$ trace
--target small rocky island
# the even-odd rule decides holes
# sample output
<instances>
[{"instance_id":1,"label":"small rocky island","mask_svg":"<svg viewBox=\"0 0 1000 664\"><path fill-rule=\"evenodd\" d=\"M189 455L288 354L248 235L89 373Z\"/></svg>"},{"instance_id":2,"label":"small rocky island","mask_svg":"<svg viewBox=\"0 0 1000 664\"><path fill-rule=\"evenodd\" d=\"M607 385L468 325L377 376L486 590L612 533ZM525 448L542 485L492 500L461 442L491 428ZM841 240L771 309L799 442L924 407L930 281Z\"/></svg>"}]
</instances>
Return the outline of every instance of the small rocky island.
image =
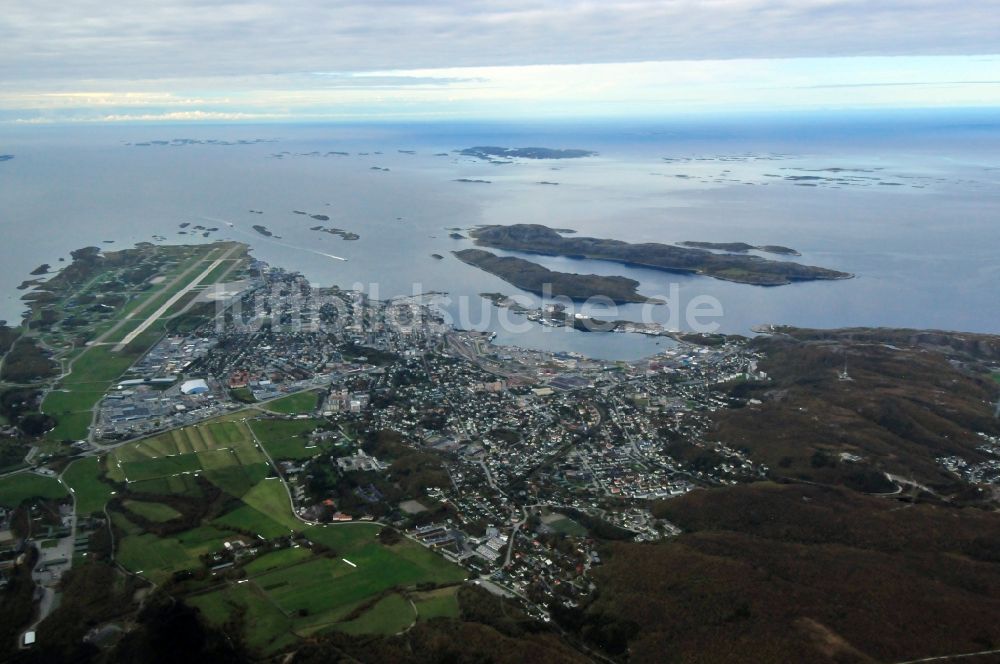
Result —
<instances>
[{"instance_id":1,"label":"small rocky island","mask_svg":"<svg viewBox=\"0 0 1000 664\"><path fill-rule=\"evenodd\" d=\"M466 249L452 252L459 260L490 273L519 288L540 295L565 297L575 301L585 301L593 297L605 297L617 304L659 302L636 293L639 282L625 277L556 272L537 264L520 258L499 256L487 251L476 249Z\"/></svg>"},{"instance_id":2,"label":"small rocky island","mask_svg":"<svg viewBox=\"0 0 1000 664\"><path fill-rule=\"evenodd\" d=\"M587 237L564 237L554 229L539 224L517 224L509 226L493 225L480 227L469 233L478 245L513 251L586 259L606 260L634 266L679 273L699 274L737 283L765 286L777 286L806 281L848 279L854 275L836 270L767 259L758 256L717 254L707 250L656 243L634 244L616 240Z\"/></svg>"}]
</instances>

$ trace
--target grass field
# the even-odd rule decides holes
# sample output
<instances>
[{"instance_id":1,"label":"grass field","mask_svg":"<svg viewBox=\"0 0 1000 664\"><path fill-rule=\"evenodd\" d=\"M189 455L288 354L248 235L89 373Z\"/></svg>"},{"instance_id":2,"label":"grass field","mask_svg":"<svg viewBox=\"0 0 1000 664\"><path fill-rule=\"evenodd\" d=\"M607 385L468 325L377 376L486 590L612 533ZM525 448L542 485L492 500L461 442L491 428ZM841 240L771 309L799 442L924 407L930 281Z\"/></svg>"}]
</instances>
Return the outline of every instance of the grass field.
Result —
<instances>
[{"instance_id":1,"label":"grass field","mask_svg":"<svg viewBox=\"0 0 1000 664\"><path fill-rule=\"evenodd\" d=\"M996 372L992 374L993 379L998 383L1000 383L1000 372Z\"/></svg>"},{"instance_id":2,"label":"grass field","mask_svg":"<svg viewBox=\"0 0 1000 664\"><path fill-rule=\"evenodd\" d=\"M127 568L139 573L157 583L165 581L176 571L197 569L201 566L200 555L221 549L224 541L232 537L232 534L209 526L202 526L171 537L158 537L149 533L128 535L120 541L116 557L118 561Z\"/></svg>"},{"instance_id":3,"label":"grass field","mask_svg":"<svg viewBox=\"0 0 1000 664\"><path fill-rule=\"evenodd\" d=\"M321 421L316 419L294 420L259 419L250 421L249 424L265 449L274 459L290 459L295 460L311 458L321 451L321 446L312 447L307 435L318 427Z\"/></svg>"},{"instance_id":4,"label":"grass field","mask_svg":"<svg viewBox=\"0 0 1000 664\"><path fill-rule=\"evenodd\" d=\"M240 609L244 609L244 637L248 645L253 649L266 654L278 650L293 643L298 639L291 633L292 620L268 600L256 587L248 583L228 587L222 590L189 598L186 602L198 608L209 623L219 627L229 621L234 611Z\"/></svg>"},{"instance_id":5,"label":"grass field","mask_svg":"<svg viewBox=\"0 0 1000 664\"><path fill-rule=\"evenodd\" d=\"M236 530L271 539L297 532L328 549L320 554L305 546L263 552L244 566L248 581L188 598L210 623L222 624L240 607L245 617L244 638L258 654L273 653L309 635L335 629L354 634L391 634L407 628L416 617L411 602L392 590L427 582L443 584L464 581L466 572L427 549L407 540L390 547L381 544L376 536L383 526L364 522L312 527L294 516L287 489L279 478L267 475L270 467L256 443L243 415L176 430L114 449L108 456L108 472L129 479L129 490L153 493L190 492L198 472L243 503L198 528L166 537L157 537L115 515L115 522L123 532L116 559L129 570L138 571L155 582L164 582L176 571L201 567L200 555L220 550ZM304 449L305 435L317 426L317 420L260 420L251 423L265 449L295 453ZM418 594L427 617L454 615L458 611L453 592ZM167 519L172 508L132 498L125 505L153 521Z\"/></svg>"},{"instance_id":6,"label":"grass field","mask_svg":"<svg viewBox=\"0 0 1000 664\"><path fill-rule=\"evenodd\" d=\"M413 595L413 600L416 605L419 619L426 620L439 617L458 618L460 613L460 609L457 597L458 585Z\"/></svg>"},{"instance_id":7,"label":"grass field","mask_svg":"<svg viewBox=\"0 0 1000 664\"><path fill-rule=\"evenodd\" d=\"M259 557L245 566L245 570L248 575L252 577L270 571L296 563L301 562L312 557L311 550L301 547L287 548L272 552Z\"/></svg>"},{"instance_id":8,"label":"grass field","mask_svg":"<svg viewBox=\"0 0 1000 664\"><path fill-rule=\"evenodd\" d=\"M112 495L113 487L99 479L102 471L99 457L86 457L72 463L66 470L63 476L64 482L72 488L76 498L78 515L88 515L92 513L102 511L107 501Z\"/></svg>"},{"instance_id":9,"label":"grass field","mask_svg":"<svg viewBox=\"0 0 1000 664\"><path fill-rule=\"evenodd\" d=\"M377 634L390 635L403 631L415 621L416 615L410 602L397 593L393 593L382 598L375 605L353 620L337 624L335 630L351 634Z\"/></svg>"},{"instance_id":10,"label":"grass field","mask_svg":"<svg viewBox=\"0 0 1000 664\"><path fill-rule=\"evenodd\" d=\"M267 539L271 539L288 534L290 529L250 505L243 505L238 508L216 519L212 523L219 526L227 526L242 531L246 531L258 534Z\"/></svg>"},{"instance_id":11,"label":"grass field","mask_svg":"<svg viewBox=\"0 0 1000 664\"><path fill-rule=\"evenodd\" d=\"M319 394L315 391L294 393L267 403L261 406L273 412L290 415L311 413L316 410L318 404Z\"/></svg>"},{"instance_id":12,"label":"grass field","mask_svg":"<svg viewBox=\"0 0 1000 664\"><path fill-rule=\"evenodd\" d=\"M32 473L25 472L3 478L0 478L0 506L11 508L15 507L27 499L32 498L59 499L68 495L63 485L56 478L45 477Z\"/></svg>"},{"instance_id":13,"label":"grass field","mask_svg":"<svg viewBox=\"0 0 1000 664\"><path fill-rule=\"evenodd\" d=\"M118 447L109 456L108 475L115 480L142 485L142 490L151 493L172 493L170 486L158 486L159 492L145 483L161 480L177 482L177 478L191 477L199 473L234 497L241 497L270 473L270 466L252 438L246 424L240 421L213 421L170 431L129 445Z\"/></svg>"},{"instance_id":14,"label":"grass field","mask_svg":"<svg viewBox=\"0 0 1000 664\"><path fill-rule=\"evenodd\" d=\"M166 522L180 517L181 513L169 506L161 503L131 500L126 500L124 503L128 510L145 518L151 521L158 522Z\"/></svg>"},{"instance_id":15,"label":"grass field","mask_svg":"<svg viewBox=\"0 0 1000 664\"><path fill-rule=\"evenodd\" d=\"M289 496L282 482L277 478L269 478L258 483L241 498L247 505L268 516L276 522L290 530L301 530L303 523L292 514Z\"/></svg>"},{"instance_id":16,"label":"grass field","mask_svg":"<svg viewBox=\"0 0 1000 664\"><path fill-rule=\"evenodd\" d=\"M546 525L556 532L567 535L577 537L583 537L587 536L588 532L584 527L571 519L564 516L561 518L547 522Z\"/></svg>"}]
</instances>

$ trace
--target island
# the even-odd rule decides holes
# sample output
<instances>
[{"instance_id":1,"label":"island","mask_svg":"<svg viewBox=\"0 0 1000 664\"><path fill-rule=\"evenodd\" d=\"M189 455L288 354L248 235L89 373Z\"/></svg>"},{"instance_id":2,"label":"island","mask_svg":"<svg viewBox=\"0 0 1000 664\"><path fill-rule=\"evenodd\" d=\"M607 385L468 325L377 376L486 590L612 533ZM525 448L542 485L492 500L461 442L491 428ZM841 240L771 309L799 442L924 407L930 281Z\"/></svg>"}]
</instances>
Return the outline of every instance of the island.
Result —
<instances>
[{"instance_id":1,"label":"island","mask_svg":"<svg viewBox=\"0 0 1000 664\"><path fill-rule=\"evenodd\" d=\"M36 276L43 275L48 273L50 269L50 264L44 263L39 266L30 272L31 276Z\"/></svg>"},{"instance_id":2,"label":"island","mask_svg":"<svg viewBox=\"0 0 1000 664\"><path fill-rule=\"evenodd\" d=\"M268 237L272 237L273 233L269 230L268 230L266 226L256 224L252 226L255 231L264 236Z\"/></svg>"},{"instance_id":3,"label":"island","mask_svg":"<svg viewBox=\"0 0 1000 664\"><path fill-rule=\"evenodd\" d=\"M459 178L454 180L455 182L468 183L472 183L491 184L491 180L479 179L463 178Z\"/></svg>"},{"instance_id":4,"label":"island","mask_svg":"<svg viewBox=\"0 0 1000 664\"><path fill-rule=\"evenodd\" d=\"M443 260L444 257L441 254L433 253L430 256L436 260Z\"/></svg>"},{"instance_id":5,"label":"island","mask_svg":"<svg viewBox=\"0 0 1000 664\"><path fill-rule=\"evenodd\" d=\"M309 230L320 232L322 232L338 236L345 240L352 241L357 240L361 237L356 233L333 227L313 226Z\"/></svg>"},{"instance_id":6,"label":"island","mask_svg":"<svg viewBox=\"0 0 1000 664\"><path fill-rule=\"evenodd\" d=\"M801 253L794 249L779 245L752 245L742 242L731 242L727 243L719 242L708 242L687 241L677 243L681 246L687 247L721 251L733 253L746 253L752 250L782 255L801 256Z\"/></svg>"},{"instance_id":7,"label":"island","mask_svg":"<svg viewBox=\"0 0 1000 664\"><path fill-rule=\"evenodd\" d=\"M490 273L519 288L540 295L568 298L575 301L583 301L595 297L605 297L616 304L633 303L660 302L636 293L639 282L625 277L557 272L523 259L512 257L501 257L487 251L476 249L466 249L452 252L459 260Z\"/></svg>"},{"instance_id":8,"label":"island","mask_svg":"<svg viewBox=\"0 0 1000 664\"><path fill-rule=\"evenodd\" d=\"M697 274L737 283L764 286L776 286L815 280L836 280L852 278L852 274L830 269L762 258L757 256L716 254L706 250L656 243L633 244L617 240L582 237L565 238L554 229L539 224L517 224L509 226L493 225L479 227L470 233L477 245L513 251L587 259L607 260L628 265L678 273Z\"/></svg>"},{"instance_id":9,"label":"island","mask_svg":"<svg viewBox=\"0 0 1000 664\"><path fill-rule=\"evenodd\" d=\"M456 232L452 232L448 234L451 239L459 240L466 239L467 239L466 236L465 236L460 233Z\"/></svg>"},{"instance_id":10,"label":"island","mask_svg":"<svg viewBox=\"0 0 1000 664\"><path fill-rule=\"evenodd\" d=\"M1 155L0 156L0 162L12 160L15 156L11 154L3 154Z\"/></svg>"},{"instance_id":11,"label":"island","mask_svg":"<svg viewBox=\"0 0 1000 664\"><path fill-rule=\"evenodd\" d=\"M595 156L596 152L580 149L557 149L537 147L510 148L494 146L476 146L457 151L459 155L474 157L486 160L519 158L526 159L568 159Z\"/></svg>"}]
</instances>

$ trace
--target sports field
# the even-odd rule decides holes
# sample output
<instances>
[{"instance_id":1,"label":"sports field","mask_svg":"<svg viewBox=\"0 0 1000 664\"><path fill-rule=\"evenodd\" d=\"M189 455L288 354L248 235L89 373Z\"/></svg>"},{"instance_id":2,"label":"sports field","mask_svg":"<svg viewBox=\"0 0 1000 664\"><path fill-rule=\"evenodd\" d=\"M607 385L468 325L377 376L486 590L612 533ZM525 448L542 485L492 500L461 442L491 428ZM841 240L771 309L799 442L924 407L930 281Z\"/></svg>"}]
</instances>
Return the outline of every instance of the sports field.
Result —
<instances>
[{"instance_id":1,"label":"sports field","mask_svg":"<svg viewBox=\"0 0 1000 664\"><path fill-rule=\"evenodd\" d=\"M290 415L311 413L316 410L318 404L319 394L315 391L294 393L267 403L261 406L273 412Z\"/></svg>"}]
</instances>

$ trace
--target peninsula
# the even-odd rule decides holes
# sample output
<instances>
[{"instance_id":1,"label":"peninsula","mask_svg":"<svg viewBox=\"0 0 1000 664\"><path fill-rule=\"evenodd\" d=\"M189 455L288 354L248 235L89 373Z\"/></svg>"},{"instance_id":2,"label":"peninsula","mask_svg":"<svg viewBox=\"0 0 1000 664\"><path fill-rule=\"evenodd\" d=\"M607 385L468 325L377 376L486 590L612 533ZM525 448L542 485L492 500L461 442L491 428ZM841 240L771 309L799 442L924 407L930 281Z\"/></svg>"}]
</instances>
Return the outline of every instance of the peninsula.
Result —
<instances>
[{"instance_id":1,"label":"peninsula","mask_svg":"<svg viewBox=\"0 0 1000 664\"><path fill-rule=\"evenodd\" d=\"M621 276L608 276L557 272L523 259L512 257L501 257L487 251L476 249L466 249L452 252L459 260L488 272L521 289L540 295L567 297L575 301L584 301L593 297L607 297L616 304L658 302L637 293L638 282Z\"/></svg>"},{"instance_id":2,"label":"peninsula","mask_svg":"<svg viewBox=\"0 0 1000 664\"><path fill-rule=\"evenodd\" d=\"M585 237L564 237L554 229L539 224L517 224L508 226L494 225L480 227L470 233L478 245L513 251L587 259L604 260L671 272L698 274L732 282L764 286L776 286L805 281L848 279L854 275L835 270L789 262L772 260L750 255L731 255L717 254L706 250L656 243L644 243L634 244L616 240Z\"/></svg>"},{"instance_id":3,"label":"peninsula","mask_svg":"<svg viewBox=\"0 0 1000 664\"><path fill-rule=\"evenodd\" d=\"M742 242L713 242L685 241L677 244L684 247L722 251L732 253L746 253L752 250L781 255L801 256L801 253L794 249L779 245L752 245Z\"/></svg>"}]
</instances>

